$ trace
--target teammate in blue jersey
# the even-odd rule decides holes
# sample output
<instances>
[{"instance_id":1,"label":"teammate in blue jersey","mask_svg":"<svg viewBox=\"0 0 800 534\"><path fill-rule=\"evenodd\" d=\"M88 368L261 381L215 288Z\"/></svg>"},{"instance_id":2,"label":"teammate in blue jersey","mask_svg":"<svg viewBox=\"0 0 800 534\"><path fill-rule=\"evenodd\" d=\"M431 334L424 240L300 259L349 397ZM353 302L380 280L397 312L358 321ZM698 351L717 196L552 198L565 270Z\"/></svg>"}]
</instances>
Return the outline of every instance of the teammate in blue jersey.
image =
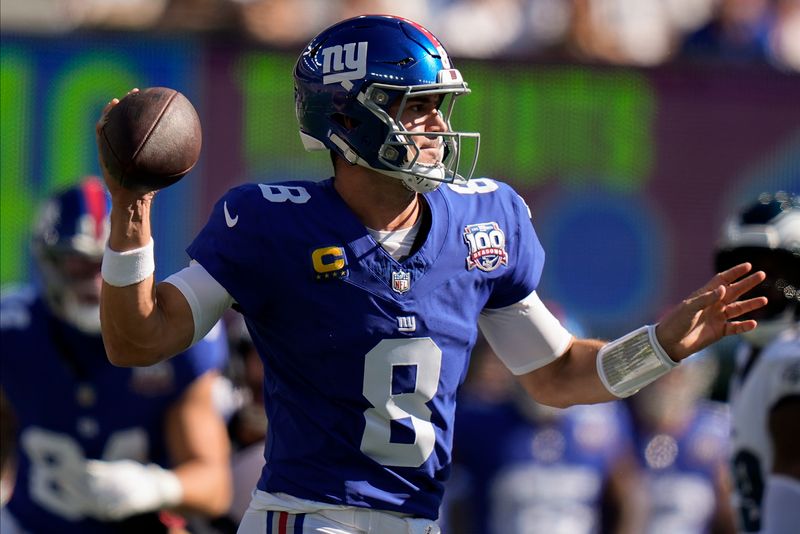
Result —
<instances>
[{"instance_id":1,"label":"teammate in blue jersey","mask_svg":"<svg viewBox=\"0 0 800 534\"><path fill-rule=\"evenodd\" d=\"M632 429L626 408L619 402L577 406L561 409L543 406L533 401L516 386L512 376L482 343L474 350L470 377L459 395L454 436L454 473L445 498L449 528L460 534L592 534L602 532L622 534L638 534L644 531L645 506L641 476L631 439Z\"/></svg>"},{"instance_id":2,"label":"teammate in blue jersey","mask_svg":"<svg viewBox=\"0 0 800 534\"><path fill-rule=\"evenodd\" d=\"M120 188L118 178L104 170L114 205L110 243L103 260L103 336L111 361L120 365L150 365L164 360L198 341L230 305L241 311L265 364L265 405L269 421L264 467L250 507L240 526L240 532L404 532L435 532L443 485L449 474L456 392L464 377L479 325L495 351L539 402L558 406L606 401L630 394L676 365L679 360L726 335L755 328L755 321L737 322L738 315L763 305L766 299L736 300L764 278L744 263L716 276L656 324L611 343L576 339L545 309L536 293L545 258L524 202L508 185L486 178L469 180L476 164L478 135L451 129L452 105L469 89L438 40L420 25L393 15L371 15L345 20L321 32L301 53L294 71L297 116L306 148L331 151L335 176L322 181L249 184L232 189L216 205L207 224L188 249L192 264L156 285L149 213L154 195Z\"/></svg>"},{"instance_id":3,"label":"teammate in blue jersey","mask_svg":"<svg viewBox=\"0 0 800 534\"><path fill-rule=\"evenodd\" d=\"M212 401L212 384L228 352L221 326L214 328L205 338L179 356L149 368L119 368L109 364L100 333L100 264L108 235L110 200L99 178L89 178L49 199L40 210L33 234L33 250L42 283L40 287L24 286L3 294L0 309L3 349L0 358L0 393L16 425L15 486L10 500L2 511L2 533L73 533L164 532L179 519L171 508L214 516L224 512L230 498L229 453L224 424Z\"/></svg>"},{"instance_id":4,"label":"teammate in blue jersey","mask_svg":"<svg viewBox=\"0 0 800 534\"><path fill-rule=\"evenodd\" d=\"M644 389L628 401L632 411L636 432L637 453L646 474L649 509L647 525L642 531L653 534L678 532L688 534L731 534L735 531L733 510L730 503L731 481L728 468L728 457L730 450L730 419L727 405L711 401L705 397L718 368L713 355L704 351L695 355L669 375Z\"/></svg>"}]
</instances>

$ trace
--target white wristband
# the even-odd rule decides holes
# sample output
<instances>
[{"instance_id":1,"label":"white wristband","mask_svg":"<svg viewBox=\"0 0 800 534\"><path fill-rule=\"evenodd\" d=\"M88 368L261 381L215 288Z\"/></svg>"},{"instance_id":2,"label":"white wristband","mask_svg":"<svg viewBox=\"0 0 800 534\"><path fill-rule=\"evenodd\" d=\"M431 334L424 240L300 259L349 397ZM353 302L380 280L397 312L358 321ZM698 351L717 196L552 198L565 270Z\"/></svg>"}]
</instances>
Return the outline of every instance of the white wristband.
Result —
<instances>
[{"instance_id":1,"label":"white wristband","mask_svg":"<svg viewBox=\"0 0 800 534\"><path fill-rule=\"evenodd\" d=\"M655 334L655 325L648 325L640 328L626 335L603 346L598 353L596 363L598 373L605 387L614 395L621 398L628 397L677 366L678 362L671 359L660 345Z\"/></svg>"},{"instance_id":2,"label":"white wristband","mask_svg":"<svg viewBox=\"0 0 800 534\"><path fill-rule=\"evenodd\" d=\"M151 238L150 243L140 248L122 252L117 252L106 246L103 257L101 272L103 279L110 285L117 287L123 287L136 284L146 279L155 272L154 253L154 242Z\"/></svg>"}]
</instances>

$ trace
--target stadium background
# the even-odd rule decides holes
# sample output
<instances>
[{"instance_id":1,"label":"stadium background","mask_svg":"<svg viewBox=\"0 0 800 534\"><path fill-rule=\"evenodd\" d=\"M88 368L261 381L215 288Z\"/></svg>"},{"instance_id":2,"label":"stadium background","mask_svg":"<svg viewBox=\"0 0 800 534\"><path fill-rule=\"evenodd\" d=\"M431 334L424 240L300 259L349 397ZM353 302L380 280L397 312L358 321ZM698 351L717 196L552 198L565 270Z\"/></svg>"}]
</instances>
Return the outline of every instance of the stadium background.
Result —
<instances>
[{"instance_id":1,"label":"stadium background","mask_svg":"<svg viewBox=\"0 0 800 534\"><path fill-rule=\"evenodd\" d=\"M711 274L710 250L726 213L765 190L800 190L800 76L757 64L732 66L674 62L664 66L640 68L558 62L455 60L474 92L459 102L453 122L458 129L482 132L482 142L477 174L511 182L526 199L548 256L540 292L594 335L611 337L657 317L667 304L683 297ZM82 175L99 173L92 127L108 98L123 95L130 87L169 86L185 93L197 107L205 130L201 163L181 183L158 194L154 223L159 278L187 264L184 248L204 223L214 201L228 188L242 182L326 178L332 170L326 153L303 153L294 117L291 71L296 54L251 43L196 35L178 38L145 33L32 36L5 32L0 51L0 181L0 283L28 281L33 275L26 244L35 207L45 195Z\"/></svg>"}]
</instances>

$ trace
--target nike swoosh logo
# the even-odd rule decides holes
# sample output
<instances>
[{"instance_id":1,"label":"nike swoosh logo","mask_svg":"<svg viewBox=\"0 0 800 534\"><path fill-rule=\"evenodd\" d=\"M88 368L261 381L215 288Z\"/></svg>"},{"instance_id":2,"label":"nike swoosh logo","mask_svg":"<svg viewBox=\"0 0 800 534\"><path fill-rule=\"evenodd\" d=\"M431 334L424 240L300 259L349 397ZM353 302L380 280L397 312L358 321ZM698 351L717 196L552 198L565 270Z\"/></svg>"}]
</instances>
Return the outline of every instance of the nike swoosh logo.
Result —
<instances>
[{"instance_id":1,"label":"nike swoosh logo","mask_svg":"<svg viewBox=\"0 0 800 534\"><path fill-rule=\"evenodd\" d=\"M237 214L236 217L231 217L230 213L229 213L227 205L227 201L225 201L223 205L224 210L224 214L227 226L230 228L234 227L237 224L239 217Z\"/></svg>"}]
</instances>

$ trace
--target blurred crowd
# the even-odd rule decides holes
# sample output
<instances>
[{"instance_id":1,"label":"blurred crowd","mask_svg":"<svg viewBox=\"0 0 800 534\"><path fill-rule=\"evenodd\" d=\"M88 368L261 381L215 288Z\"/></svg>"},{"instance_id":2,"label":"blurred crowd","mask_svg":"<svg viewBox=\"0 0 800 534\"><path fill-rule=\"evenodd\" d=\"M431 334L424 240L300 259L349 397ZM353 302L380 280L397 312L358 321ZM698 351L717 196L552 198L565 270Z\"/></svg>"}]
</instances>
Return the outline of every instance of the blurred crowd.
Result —
<instances>
[{"instance_id":1,"label":"blurred crowd","mask_svg":"<svg viewBox=\"0 0 800 534\"><path fill-rule=\"evenodd\" d=\"M385 0L3 0L0 26L4 31L65 32L77 30L183 32L202 32L242 37L267 46L296 50L323 28L340 19L366 13L391 13L419 21L447 43L450 54L457 57L564 60L606 63L618 65L651 66L675 60L766 63L782 70L800 71L800 0L407 0L400 2Z\"/></svg>"}]
</instances>

